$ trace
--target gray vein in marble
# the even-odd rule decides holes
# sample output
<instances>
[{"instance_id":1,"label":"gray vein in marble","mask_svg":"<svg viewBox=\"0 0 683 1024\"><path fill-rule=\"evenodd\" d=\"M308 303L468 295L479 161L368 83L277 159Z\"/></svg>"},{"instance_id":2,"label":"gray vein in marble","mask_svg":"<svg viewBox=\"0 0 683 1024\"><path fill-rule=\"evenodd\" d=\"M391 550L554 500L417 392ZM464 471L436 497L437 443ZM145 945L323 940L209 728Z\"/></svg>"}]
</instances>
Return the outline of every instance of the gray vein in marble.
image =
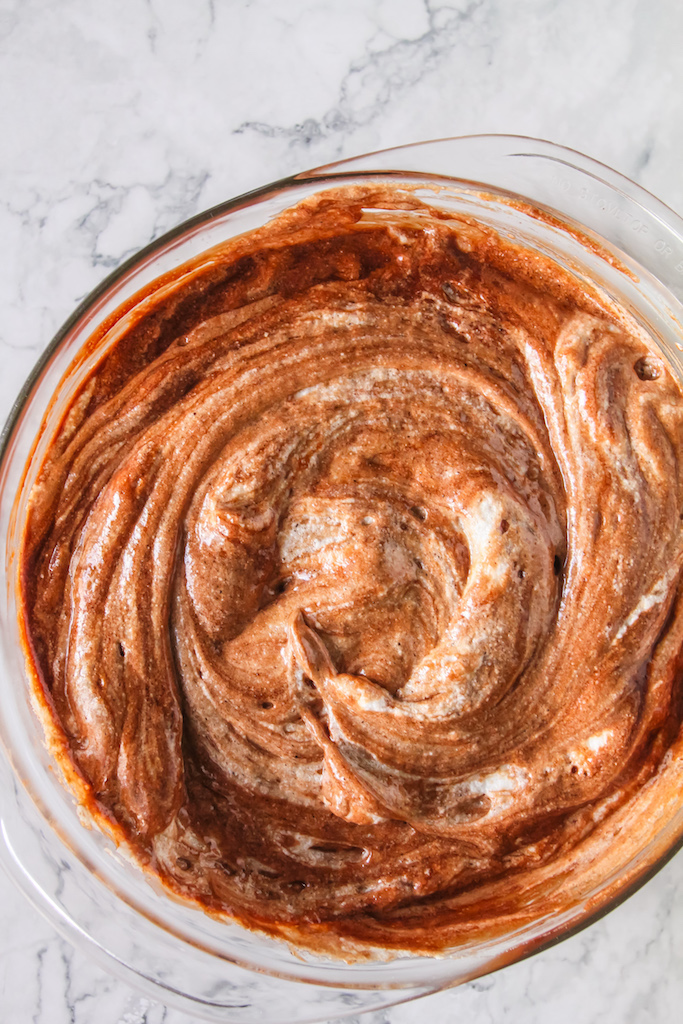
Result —
<instances>
[{"instance_id":1,"label":"gray vein in marble","mask_svg":"<svg viewBox=\"0 0 683 1024\"><path fill-rule=\"evenodd\" d=\"M268 138L284 138L294 145L310 146L312 142L331 138L367 125L380 118L389 103L395 102L447 56L464 25L485 7L484 0L470 0L460 10L451 5L438 5L429 0L423 0L428 26L425 32L414 39L397 38L380 48L372 50L381 33L367 40L364 55L352 61L340 84L337 102L319 118L310 118L291 127L255 121L245 121L234 130L234 134L254 132Z\"/></svg>"}]
</instances>

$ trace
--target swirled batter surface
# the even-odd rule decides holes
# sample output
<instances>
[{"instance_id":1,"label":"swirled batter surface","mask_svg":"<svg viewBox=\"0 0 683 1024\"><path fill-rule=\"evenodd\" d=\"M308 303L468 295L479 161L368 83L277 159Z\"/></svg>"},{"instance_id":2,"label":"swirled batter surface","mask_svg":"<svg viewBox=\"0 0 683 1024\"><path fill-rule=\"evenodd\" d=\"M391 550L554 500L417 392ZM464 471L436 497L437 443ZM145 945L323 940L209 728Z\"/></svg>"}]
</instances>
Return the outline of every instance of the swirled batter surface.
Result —
<instances>
[{"instance_id":1,"label":"swirled batter surface","mask_svg":"<svg viewBox=\"0 0 683 1024\"><path fill-rule=\"evenodd\" d=\"M669 806L680 765L683 398L669 369L634 324L556 265L477 226L432 210L408 191L348 190L314 196L260 231L236 240L159 287L107 327L101 360L85 379L51 443L30 501L22 560L23 613L32 663L53 746L85 801L169 887L210 909L311 947L433 950L497 933L570 906L646 836L654 806Z\"/></svg>"}]
</instances>

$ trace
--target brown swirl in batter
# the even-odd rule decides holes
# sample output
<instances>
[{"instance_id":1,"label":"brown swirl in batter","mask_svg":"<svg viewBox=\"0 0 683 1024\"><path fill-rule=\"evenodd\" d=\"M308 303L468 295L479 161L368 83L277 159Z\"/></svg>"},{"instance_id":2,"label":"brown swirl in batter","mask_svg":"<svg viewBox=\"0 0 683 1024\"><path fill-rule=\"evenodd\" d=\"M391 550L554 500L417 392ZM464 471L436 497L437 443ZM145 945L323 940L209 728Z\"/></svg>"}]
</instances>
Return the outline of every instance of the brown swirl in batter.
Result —
<instances>
[{"instance_id":1,"label":"brown swirl in batter","mask_svg":"<svg viewBox=\"0 0 683 1024\"><path fill-rule=\"evenodd\" d=\"M85 381L50 446L30 502L22 560L23 615L38 692L47 713L51 743L90 808L174 891L253 926L332 953L382 946L427 951L488 937L572 905L615 867L615 834L642 845L654 792L662 808L673 791L664 767L680 764L683 396L669 370L640 333L559 267L476 226L431 210L409 192L348 189L315 196L260 231L236 240L150 293L98 340L107 353Z\"/></svg>"}]
</instances>

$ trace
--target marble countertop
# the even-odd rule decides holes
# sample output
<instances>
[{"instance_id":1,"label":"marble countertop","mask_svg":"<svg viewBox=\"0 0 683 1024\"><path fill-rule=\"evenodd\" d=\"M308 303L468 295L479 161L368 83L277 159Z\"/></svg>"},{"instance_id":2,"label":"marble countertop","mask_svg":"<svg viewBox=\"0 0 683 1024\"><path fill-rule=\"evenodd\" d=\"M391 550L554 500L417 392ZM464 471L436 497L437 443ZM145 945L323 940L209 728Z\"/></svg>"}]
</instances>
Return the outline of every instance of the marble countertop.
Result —
<instances>
[{"instance_id":1,"label":"marble countertop","mask_svg":"<svg viewBox=\"0 0 683 1024\"><path fill-rule=\"evenodd\" d=\"M4 419L30 367L71 310L110 270L148 241L203 208L280 176L357 153L429 138L484 132L527 134L573 147L618 169L683 214L683 63L680 58L683 10L678 0L447 0L119 0L115 5L76 0L0 0L0 359L0 417ZM683 997L683 853L679 853L653 880L617 910L579 935L531 959L467 986L362 1018L368 1024L416 1024L428 1015L433 1024L553 1021L557 1024L655 1024L679 1018ZM186 1024L190 1018L138 994L74 951L0 875L0 1019L7 1024Z\"/></svg>"}]
</instances>

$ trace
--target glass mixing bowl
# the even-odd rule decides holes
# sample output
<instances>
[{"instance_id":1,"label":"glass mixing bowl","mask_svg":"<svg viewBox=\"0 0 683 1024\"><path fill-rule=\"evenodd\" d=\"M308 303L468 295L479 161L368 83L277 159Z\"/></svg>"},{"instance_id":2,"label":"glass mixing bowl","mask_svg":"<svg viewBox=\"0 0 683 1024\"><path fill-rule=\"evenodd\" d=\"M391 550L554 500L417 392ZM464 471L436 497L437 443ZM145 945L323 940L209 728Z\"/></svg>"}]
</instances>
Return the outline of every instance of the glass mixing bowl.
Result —
<instances>
[{"instance_id":1,"label":"glass mixing bowl","mask_svg":"<svg viewBox=\"0 0 683 1024\"><path fill-rule=\"evenodd\" d=\"M683 800L627 850L619 872L589 889L561 916L547 915L500 938L439 957L400 956L390 961L349 964L295 953L284 944L213 919L193 907L176 902L133 867L104 835L81 824L78 808L45 747L41 726L32 709L16 615L17 556L27 496L52 431L77 387L99 357L101 348L85 345L107 318L153 282L230 237L260 226L301 199L327 187L381 180L442 187L439 192L424 191L430 202L481 221L523 245L549 255L620 302L654 335L673 369L683 378L683 221L652 196L617 173L573 151L541 141L507 136L475 136L423 143L376 153L293 176L218 206L187 221L124 264L92 292L55 337L21 391L3 431L0 470L0 531L5 550L0 566L0 731L5 755L0 760L0 860L23 891L69 940L161 1001L187 1010L197 1019L238 1022L318 1021L391 1005L485 974L566 937L621 901L669 859L683 840Z\"/></svg>"}]
</instances>

